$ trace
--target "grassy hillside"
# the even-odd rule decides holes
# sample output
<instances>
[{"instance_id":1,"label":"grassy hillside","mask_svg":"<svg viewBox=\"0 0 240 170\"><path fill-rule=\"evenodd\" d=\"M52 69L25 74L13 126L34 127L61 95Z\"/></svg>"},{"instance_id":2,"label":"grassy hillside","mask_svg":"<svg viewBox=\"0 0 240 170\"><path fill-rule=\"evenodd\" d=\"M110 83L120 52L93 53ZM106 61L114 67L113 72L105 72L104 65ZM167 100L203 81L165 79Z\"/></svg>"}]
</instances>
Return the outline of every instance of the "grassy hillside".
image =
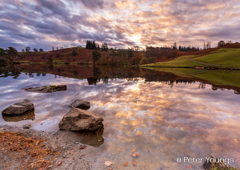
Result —
<instances>
[{"instance_id":1,"label":"grassy hillside","mask_svg":"<svg viewBox=\"0 0 240 170\"><path fill-rule=\"evenodd\" d=\"M201 62L213 64L223 65L236 66L240 66L240 48L224 48L217 50L213 52L210 54L202 56L193 59L200 62Z\"/></svg>"},{"instance_id":2,"label":"grassy hillside","mask_svg":"<svg viewBox=\"0 0 240 170\"><path fill-rule=\"evenodd\" d=\"M211 53L205 54L200 54L192 55L182 56L170 61L166 62L162 62L144 65L144 66L161 67L198 67L196 66L203 67L208 67L227 68L240 69L240 48L221 48L210 52Z\"/></svg>"}]
</instances>

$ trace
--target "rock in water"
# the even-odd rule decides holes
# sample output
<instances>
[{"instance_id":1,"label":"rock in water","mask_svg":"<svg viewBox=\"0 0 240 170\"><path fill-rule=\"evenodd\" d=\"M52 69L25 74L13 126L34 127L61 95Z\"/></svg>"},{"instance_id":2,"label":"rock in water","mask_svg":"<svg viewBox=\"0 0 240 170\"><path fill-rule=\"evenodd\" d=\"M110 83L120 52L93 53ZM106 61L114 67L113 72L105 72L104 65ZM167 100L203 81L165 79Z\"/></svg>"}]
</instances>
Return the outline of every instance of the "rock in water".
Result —
<instances>
[{"instance_id":1,"label":"rock in water","mask_svg":"<svg viewBox=\"0 0 240 170\"><path fill-rule=\"evenodd\" d=\"M28 125L23 125L23 129L30 129L31 128L31 124L26 124Z\"/></svg>"},{"instance_id":2,"label":"rock in water","mask_svg":"<svg viewBox=\"0 0 240 170\"><path fill-rule=\"evenodd\" d=\"M205 161L203 165L203 167L205 170L220 169L227 169L229 168L229 169L231 168L227 166L227 165L223 160L225 159L218 158L214 158L211 154L208 159L208 160Z\"/></svg>"},{"instance_id":3,"label":"rock in water","mask_svg":"<svg viewBox=\"0 0 240 170\"><path fill-rule=\"evenodd\" d=\"M90 108L90 102L85 101L78 99L76 100L68 107L73 108L88 109Z\"/></svg>"},{"instance_id":4,"label":"rock in water","mask_svg":"<svg viewBox=\"0 0 240 170\"><path fill-rule=\"evenodd\" d=\"M63 118L59 124L59 128L62 130L79 131L96 131L101 128L103 127L102 120L103 122L103 118L97 114L77 108L72 108Z\"/></svg>"},{"instance_id":5,"label":"rock in water","mask_svg":"<svg viewBox=\"0 0 240 170\"><path fill-rule=\"evenodd\" d=\"M20 115L28 111L34 110L34 106L32 102L31 104L31 101L27 99L24 100L24 101L16 103L12 105L11 105L2 111L2 114L5 115Z\"/></svg>"},{"instance_id":6,"label":"rock in water","mask_svg":"<svg viewBox=\"0 0 240 170\"><path fill-rule=\"evenodd\" d=\"M24 88L22 89L29 92L33 92L46 93L50 93L60 91L65 91L67 90L67 86L65 85L52 85L48 86L36 87L34 88L32 87L28 88Z\"/></svg>"}]
</instances>

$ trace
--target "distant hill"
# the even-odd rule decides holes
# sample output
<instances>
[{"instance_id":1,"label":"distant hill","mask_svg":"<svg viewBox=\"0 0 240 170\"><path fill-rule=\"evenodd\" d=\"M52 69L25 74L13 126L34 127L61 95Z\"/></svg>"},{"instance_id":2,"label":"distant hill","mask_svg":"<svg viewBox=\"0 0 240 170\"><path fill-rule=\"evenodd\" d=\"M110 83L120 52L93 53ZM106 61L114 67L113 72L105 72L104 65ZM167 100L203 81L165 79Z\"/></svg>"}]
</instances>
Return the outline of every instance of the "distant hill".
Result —
<instances>
[{"instance_id":1,"label":"distant hill","mask_svg":"<svg viewBox=\"0 0 240 170\"><path fill-rule=\"evenodd\" d=\"M57 50L44 52L20 52L19 54L25 57L18 62L23 63L34 63L43 64L47 62L49 62L49 58L52 58L53 63L57 64L74 63L91 63L92 61L92 51L84 48L78 47L75 47L71 48L61 49Z\"/></svg>"}]
</instances>

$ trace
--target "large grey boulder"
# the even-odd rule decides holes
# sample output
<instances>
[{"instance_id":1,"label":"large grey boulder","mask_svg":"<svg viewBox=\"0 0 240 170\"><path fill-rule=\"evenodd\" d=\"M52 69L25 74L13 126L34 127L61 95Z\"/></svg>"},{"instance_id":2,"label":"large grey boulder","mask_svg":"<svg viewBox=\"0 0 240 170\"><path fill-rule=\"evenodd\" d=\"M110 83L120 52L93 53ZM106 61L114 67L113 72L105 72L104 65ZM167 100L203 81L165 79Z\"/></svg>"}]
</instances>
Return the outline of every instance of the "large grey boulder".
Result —
<instances>
[{"instance_id":1,"label":"large grey boulder","mask_svg":"<svg viewBox=\"0 0 240 170\"><path fill-rule=\"evenodd\" d=\"M32 88L34 87L27 88L23 88L23 90L30 92L34 92L45 93L50 93L60 91L65 91L67 90L67 86L65 85L52 85L48 86L36 87Z\"/></svg>"},{"instance_id":2,"label":"large grey boulder","mask_svg":"<svg viewBox=\"0 0 240 170\"><path fill-rule=\"evenodd\" d=\"M76 100L68 107L73 108L88 109L90 108L90 102L85 101L78 99Z\"/></svg>"},{"instance_id":3,"label":"large grey boulder","mask_svg":"<svg viewBox=\"0 0 240 170\"><path fill-rule=\"evenodd\" d=\"M2 114L5 115L20 115L28 111L34 110L34 106L32 102L31 104L31 101L27 99L24 100L24 101L16 103L12 105L11 105L2 111Z\"/></svg>"},{"instance_id":4,"label":"large grey boulder","mask_svg":"<svg viewBox=\"0 0 240 170\"><path fill-rule=\"evenodd\" d=\"M84 110L77 108L73 108L65 115L64 116L59 124L59 128L62 130L77 131L96 131L103 127L102 120L103 122L103 118L97 114Z\"/></svg>"}]
</instances>

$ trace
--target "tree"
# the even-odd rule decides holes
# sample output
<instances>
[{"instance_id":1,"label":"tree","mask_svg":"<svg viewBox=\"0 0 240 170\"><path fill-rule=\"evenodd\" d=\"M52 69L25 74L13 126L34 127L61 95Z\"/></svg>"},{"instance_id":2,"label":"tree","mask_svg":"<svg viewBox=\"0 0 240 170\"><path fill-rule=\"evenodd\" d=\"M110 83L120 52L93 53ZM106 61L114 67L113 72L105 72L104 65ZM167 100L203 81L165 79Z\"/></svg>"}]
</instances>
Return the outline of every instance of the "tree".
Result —
<instances>
[{"instance_id":1,"label":"tree","mask_svg":"<svg viewBox=\"0 0 240 170\"><path fill-rule=\"evenodd\" d=\"M49 54L48 59L47 57L49 68L52 69L53 69L53 55L51 54Z\"/></svg>"},{"instance_id":2,"label":"tree","mask_svg":"<svg viewBox=\"0 0 240 170\"><path fill-rule=\"evenodd\" d=\"M6 50L2 49L1 47L0 50L0 64L1 62L4 63L6 62Z\"/></svg>"},{"instance_id":3,"label":"tree","mask_svg":"<svg viewBox=\"0 0 240 170\"><path fill-rule=\"evenodd\" d=\"M149 63L148 58L144 57L143 57L140 62L141 66L143 64L148 64Z\"/></svg>"},{"instance_id":4,"label":"tree","mask_svg":"<svg viewBox=\"0 0 240 170\"><path fill-rule=\"evenodd\" d=\"M182 51L182 47L180 45L179 47L179 51Z\"/></svg>"},{"instance_id":5,"label":"tree","mask_svg":"<svg viewBox=\"0 0 240 170\"><path fill-rule=\"evenodd\" d=\"M30 47L26 47L25 50L26 52L30 52L31 50L31 48Z\"/></svg>"},{"instance_id":6,"label":"tree","mask_svg":"<svg viewBox=\"0 0 240 170\"><path fill-rule=\"evenodd\" d=\"M44 50L40 48L39 51L39 52L43 52Z\"/></svg>"},{"instance_id":7,"label":"tree","mask_svg":"<svg viewBox=\"0 0 240 170\"><path fill-rule=\"evenodd\" d=\"M38 49L34 48L33 50L34 52L38 52Z\"/></svg>"},{"instance_id":8,"label":"tree","mask_svg":"<svg viewBox=\"0 0 240 170\"><path fill-rule=\"evenodd\" d=\"M178 49L177 48L177 44L178 43L174 42L173 47L174 50Z\"/></svg>"},{"instance_id":9,"label":"tree","mask_svg":"<svg viewBox=\"0 0 240 170\"><path fill-rule=\"evenodd\" d=\"M89 41L89 39L86 43L86 49L91 49L89 50L93 49L97 49L98 46L99 45L94 42L96 41Z\"/></svg>"},{"instance_id":10,"label":"tree","mask_svg":"<svg viewBox=\"0 0 240 170\"><path fill-rule=\"evenodd\" d=\"M95 49L92 53L92 57L93 63L95 66L95 62L99 60L101 58L101 54L99 53L100 52Z\"/></svg>"},{"instance_id":11,"label":"tree","mask_svg":"<svg viewBox=\"0 0 240 170\"><path fill-rule=\"evenodd\" d=\"M101 47L102 49L102 51L108 51L108 46L106 42L104 42Z\"/></svg>"},{"instance_id":12,"label":"tree","mask_svg":"<svg viewBox=\"0 0 240 170\"><path fill-rule=\"evenodd\" d=\"M6 50L5 50L1 48L0 49L0 56L1 58L5 58L6 56Z\"/></svg>"},{"instance_id":13,"label":"tree","mask_svg":"<svg viewBox=\"0 0 240 170\"><path fill-rule=\"evenodd\" d=\"M130 59L134 57L134 50L133 49L129 49L127 50L128 56L129 60Z\"/></svg>"},{"instance_id":14,"label":"tree","mask_svg":"<svg viewBox=\"0 0 240 170\"><path fill-rule=\"evenodd\" d=\"M8 47L8 49L6 51L6 55L5 56L10 63L14 63L13 62L17 57L19 57L18 53L16 49L12 47Z\"/></svg>"},{"instance_id":15,"label":"tree","mask_svg":"<svg viewBox=\"0 0 240 170\"><path fill-rule=\"evenodd\" d=\"M74 48L72 52L72 56L77 56L78 53L76 49Z\"/></svg>"},{"instance_id":16,"label":"tree","mask_svg":"<svg viewBox=\"0 0 240 170\"><path fill-rule=\"evenodd\" d=\"M156 63L157 61L157 57L149 57L148 59L149 63Z\"/></svg>"},{"instance_id":17,"label":"tree","mask_svg":"<svg viewBox=\"0 0 240 170\"><path fill-rule=\"evenodd\" d=\"M220 47L226 44L225 43L222 39L221 41L218 42L218 47Z\"/></svg>"},{"instance_id":18,"label":"tree","mask_svg":"<svg viewBox=\"0 0 240 170\"><path fill-rule=\"evenodd\" d=\"M180 54L180 52L178 50L174 50L173 49L172 54L173 59L174 57L178 57Z\"/></svg>"}]
</instances>

